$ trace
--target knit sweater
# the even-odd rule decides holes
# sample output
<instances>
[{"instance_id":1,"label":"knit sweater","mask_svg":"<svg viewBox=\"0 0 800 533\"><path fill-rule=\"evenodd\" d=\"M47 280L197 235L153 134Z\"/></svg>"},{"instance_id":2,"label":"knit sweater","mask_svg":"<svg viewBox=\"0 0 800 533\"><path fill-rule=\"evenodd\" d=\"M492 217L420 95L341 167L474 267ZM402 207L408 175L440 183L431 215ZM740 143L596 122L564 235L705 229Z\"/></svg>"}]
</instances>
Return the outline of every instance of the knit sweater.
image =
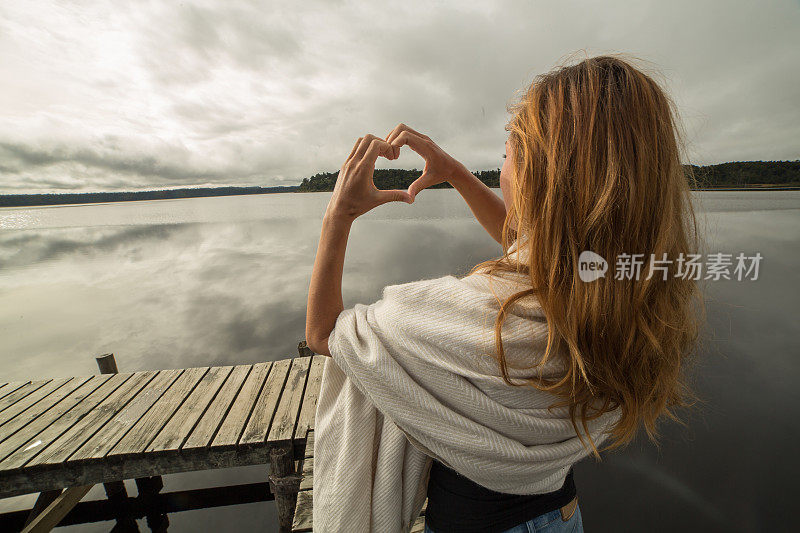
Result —
<instances>
[{"instance_id":1,"label":"knit sweater","mask_svg":"<svg viewBox=\"0 0 800 533\"><path fill-rule=\"evenodd\" d=\"M451 275L384 287L382 299L369 305L359 304L340 313L327 343L332 357L326 361L316 412L313 523L317 532L408 532L424 504L432 457L481 485L495 491L516 494L534 494L558 490L571 466L588 454L572 427L566 407L547 410L559 398L530 386L510 386L502 380L495 353L495 320L504 297L526 288L524 276L515 273L498 276L475 274L460 279ZM554 357L536 370L529 368L545 351L548 325L539 305L528 296L514 305L503 324L502 337L511 382L537 376L548 378L564 376L566 358ZM616 410L589 422L590 433L598 447L620 415Z\"/></svg>"}]
</instances>

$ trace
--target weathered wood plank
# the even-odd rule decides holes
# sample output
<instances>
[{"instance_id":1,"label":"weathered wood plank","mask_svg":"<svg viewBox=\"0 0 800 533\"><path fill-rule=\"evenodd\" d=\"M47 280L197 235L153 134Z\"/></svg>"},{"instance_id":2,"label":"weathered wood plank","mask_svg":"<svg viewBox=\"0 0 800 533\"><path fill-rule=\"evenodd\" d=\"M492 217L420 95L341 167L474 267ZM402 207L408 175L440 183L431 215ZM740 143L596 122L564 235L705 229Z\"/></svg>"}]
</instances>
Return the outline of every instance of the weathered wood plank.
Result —
<instances>
[{"instance_id":1,"label":"weathered wood plank","mask_svg":"<svg viewBox=\"0 0 800 533\"><path fill-rule=\"evenodd\" d=\"M114 374L93 377L78 389L25 427L25 431L20 431L0 444L0 469L7 470L20 467L55 440L122 384L132 376L132 374Z\"/></svg>"},{"instance_id":2,"label":"weathered wood plank","mask_svg":"<svg viewBox=\"0 0 800 533\"><path fill-rule=\"evenodd\" d=\"M9 423L24 412L24 416L30 420L30 413L26 411L41 401L44 405L52 405L53 403L50 397L53 393L70 382L72 380L76 380L80 381L80 378L64 378L50 381L50 382L36 391L17 402L9 408L0 413L0 428ZM1 431L6 434L5 427Z\"/></svg>"},{"instance_id":3,"label":"weathered wood plank","mask_svg":"<svg viewBox=\"0 0 800 533\"><path fill-rule=\"evenodd\" d=\"M306 446L305 451L305 457L314 457L314 431L310 430L307 434Z\"/></svg>"},{"instance_id":4,"label":"weathered wood plank","mask_svg":"<svg viewBox=\"0 0 800 533\"><path fill-rule=\"evenodd\" d=\"M313 488L313 474L314 456L310 457L306 457L303 462L303 473L302 471L303 478L301 481L299 488L301 490L308 490Z\"/></svg>"},{"instance_id":5,"label":"weathered wood plank","mask_svg":"<svg viewBox=\"0 0 800 533\"><path fill-rule=\"evenodd\" d=\"M232 370L233 366L212 367L198 384L186 400L147 448L147 452L178 450L186 439L221 387Z\"/></svg>"},{"instance_id":6,"label":"weathered wood plank","mask_svg":"<svg viewBox=\"0 0 800 533\"><path fill-rule=\"evenodd\" d=\"M182 369L162 371L138 394L105 425L69 457L69 461L78 461L104 457L124 436L164 393L174 382L182 372Z\"/></svg>"},{"instance_id":7,"label":"weathered wood plank","mask_svg":"<svg viewBox=\"0 0 800 533\"><path fill-rule=\"evenodd\" d=\"M415 521L408 533L423 533L425 529L425 520L424 516L419 516Z\"/></svg>"},{"instance_id":8,"label":"weathered wood plank","mask_svg":"<svg viewBox=\"0 0 800 533\"><path fill-rule=\"evenodd\" d=\"M313 490L306 490L298 493L297 499L297 503L294 516L292 528L292 532L304 532L313 530Z\"/></svg>"},{"instance_id":9,"label":"weathered wood plank","mask_svg":"<svg viewBox=\"0 0 800 533\"><path fill-rule=\"evenodd\" d=\"M266 442L271 422L274 417L278 401L281 396L291 364L292 359L285 359L274 362L266 381L254 406L252 415L248 421L239 441L239 445L252 444L262 444Z\"/></svg>"},{"instance_id":10,"label":"weathered wood plank","mask_svg":"<svg viewBox=\"0 0 800 533\"><path fill-rule=\"evenodd\" d=\"M0 400L0 416L2 416L2 412L11 407L17 402L49 383L52 380L43 380L41 381L33 381L24 385L12 393L1 399Z\"/></svg>"},{"instance_id":11,"label":"weathered wood plank","mask_svg":"<svg viewBox=\"0 0 800 533\"><path fill-rule=\"evenodd\" d=\"M12 437L19 431L24 428L25 439L35 435L78 401L75 395L80 395L83 390L87 394L101 385L102 381L87 385L91 378L83 377L72 380L66 385L60 388L48 397L46 402L39 402L25 412L24 416L19 416L2 426L0 430L0 443L4 442ZM0 445L0 459L7 455L3 453L4 446Z\"/></svg>"},{"instance_id":12,"label":"weathered wood plank","mask_svg":"<svg viewBox=\"0 0 800 533\"><path fill-rule=\"evenodd\" d=\"M207 447L215 436L233 401L236 397L253 365L239 365L234 368L221 389L199 421L182 447L185 450Z\"/></svg>"},{"instance_id":13,"label":"weathered wood plank","mask_svg":"<svg viewBox=\"0 0 800 533\"><path fill-rule=\"evenodd\" d=\"M119 442L108 452L107 456L126 456L143 452L153 439L182 404L209 369L208 367L186 369L165 393L161 396L147 413L141 417Z\"/></svg>"},{"instance_id":14,"label":"weathered wood plank","mask_svg":"<svg viewBox=\"0 0 800 533\"><path fill-rule=\"evenodd\" d=\"M292 359L292 364L283 393L267 438L267 442L286 442L292 440L302 404L309 369L311 361L311 356Z\"/></svg>"},{"instance_id":15,"label":"weathered wood plank","mask_svg":"<svg viewBox=\"0 0 800 533\"><path fill-rule=\"evenodd\" d=\"M272 361L255 364L236 398L212 443L212 447L223 446L236 446L253 409L254 405L272 365Z\"/></svg>"},{"instance_id":16,"label":"weathered wood plank","mask_svg":"<svg viewBox=\"0 0 800 533\"><path fill-rule=\"evenodd\" d=\"M113 392L96 407L74 424L57 439L27 463L25 467L31 467L37 465L55 465L63 462L78 448L98 431L130 401L158 374L154 371L134 373L132 377L121 386Z\"/></svg>"},{"instance_id":17,"label":"weathered wood plank","mask_svg":"<svg viewBox=\"0 0 800 533\"><path fill-rule=\"evenodd\" d=\"M45 533L51 531L88 492L92 487L92 485L86 485L67 489L63 492L22 530L22 533Z\"/></svg>"},{"instance_id":18,"label":"weathered wood plank","mask_svg":"<svg viewBox=\"0 0 800 533\"><path fill-rule=\"evenodd\" d=\"M305 438L307 431L314 427L316 408L326 356L316 355L312 357L311 365L302 403L301 411L298 419L293 438L298 439Z\"/></svg>"},{"instance_id":19,"label":"weathered wood plank","mask_svg":"<svg viewBox=\"0 0 800 533\"><path fill-rule=\"evenodd\" d=\"M269 448L265 446L244 448L201 448L163 456L154 461L152 455L142 454L120 457L107 457L103 460L97 460L81 462L66 462L60 465L0 472L0 498L8 497L60 487L102 483L124 479L131 479L191 471L258 465L262 467L269 463Z\"/></svg>"},{"instance_id":20,"label":"weathered wood plank","mask_svg":"<svg viewBox=\"0 0 800 533\"><path fill-rule=\"evenodd\" d=\"M7 396L22 387L33 382L29 380L25 381L9 382L5 383L2 389L0 389L0 400L4 399Z\"/></svg>"}]
</instances>

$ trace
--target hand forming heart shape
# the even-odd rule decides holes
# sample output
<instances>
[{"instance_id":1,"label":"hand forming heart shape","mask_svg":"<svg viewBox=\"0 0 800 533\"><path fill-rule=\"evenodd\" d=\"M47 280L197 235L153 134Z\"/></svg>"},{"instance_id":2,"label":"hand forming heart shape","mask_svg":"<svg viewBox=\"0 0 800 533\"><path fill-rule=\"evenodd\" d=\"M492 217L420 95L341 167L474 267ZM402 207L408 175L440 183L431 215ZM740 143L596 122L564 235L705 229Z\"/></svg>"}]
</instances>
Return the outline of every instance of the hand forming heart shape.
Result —
<instances>
[{"instance_id":1,"label":"hand forming heart shape","mask_svg":"<svg viewBox=\"0 0 800 533\"><path fill-rule=\"evenodd\" d=\"M443 151L427 136L420 133L401 123L384 140L368 134L357 140L348 158L341 168L326 213L352 220L378 206L391 201L401 201L412 204L417 193L426 188L448 180L459 163ZM377 157L381 156L391 160L398 159L401 148L405 144L425 159L425 165L422 175L410 185L407 190L380 190L375 187L373 180L374 167Z\"/></svg>"}]
</instances>

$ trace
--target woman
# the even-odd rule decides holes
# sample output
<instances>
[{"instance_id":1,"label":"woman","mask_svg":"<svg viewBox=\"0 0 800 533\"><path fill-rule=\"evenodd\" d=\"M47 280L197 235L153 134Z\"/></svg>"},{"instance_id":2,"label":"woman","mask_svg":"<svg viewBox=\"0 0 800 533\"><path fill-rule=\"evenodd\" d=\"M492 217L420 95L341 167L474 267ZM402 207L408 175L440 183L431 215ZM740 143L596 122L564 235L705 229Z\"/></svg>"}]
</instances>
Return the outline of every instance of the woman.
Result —
<instances>
[{"instance_id":1,"label":"woman","mask_svg":"<svg viewBox=\"0 0 800 533\"><path fill-rule=\"evenodd\" d=\"M314 489L316 529L407 530L427 494L426 531L582 531L582 520L571 465L590 454L600 460L598 445L610 437L610 450L631 442L640 424L657 443L656 421L663 416L678 420L673 410L693 403L684 375L701 323L698 287L679 272L681 258L695 249L696 227L680 153L676 116L672 102L656 82L620 56L593 57L537 77L513 109L500 181L502 200L428 137L402 124L382 139L369 134L358 140L342 168L325 215L309 291L306 339L313 352L328 355L318 413ZM388 201L412 202L421 190L446 180L460 192L483 227L506 250L501 257L480 263L462 280L452 276L387 287L381 302L344 311L341 294L342 267L349 230L355 218ZM406 144L426 160L423 175L406 190L377 191L371 179L377 157L395 159ZM479 340L463 340L486 325L477 309L494 312L492 367L484 365ZM362 442L347 449L367 465L357 476L351 472L364 466L341 456L354 439ZM358 501L370 508L357 523ZM328 516L349 505L333 526ZM396 490L397 505L384 493Z\"/></svg>"}]
</instances>

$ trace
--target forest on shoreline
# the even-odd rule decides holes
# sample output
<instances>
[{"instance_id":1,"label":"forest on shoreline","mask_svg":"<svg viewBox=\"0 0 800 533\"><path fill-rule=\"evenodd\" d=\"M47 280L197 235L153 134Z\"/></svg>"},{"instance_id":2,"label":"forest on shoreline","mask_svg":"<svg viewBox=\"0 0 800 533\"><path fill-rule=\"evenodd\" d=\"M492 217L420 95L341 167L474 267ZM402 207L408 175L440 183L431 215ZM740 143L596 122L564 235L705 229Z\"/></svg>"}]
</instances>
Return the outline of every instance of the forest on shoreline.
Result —
<instances>
[{"instance_id":1,"label":"forest on shoreline","mask_svg":"<svg viewBox=\"0 0 800 533\"><path fill-rule=\"evenodd\" d=\"M141 191L0 195L0 207L15 207L148 200L296 192L317 192L332 191L338 175L337 171L319 173L309 178L304 178L299 186L243 187L187 188ZM683 165L693 189L765 189L777 187L800 187L800 160L794 161L765 161L731 162L707 166ZM420 174L421 170L389 169L375 169L374 182L378 189L406 189ZM499 188L499 169L473 172L488 187ZM452 188L450 184L446 182L430 188Z\"/></svg>"},{"instance_id":2,"label":"forest on shoreline","mask_svg":"<svg viewBox=\"0 0 800 533\"><path fill-rule=\"evenodd\" d=\"M226 187L166 189L162 190L144 191L69 193L0 195L0 207L14 207L113 202L124 201L152 200L242 195L288 192L295 192L299 186L281 186L267 187L253 186L243 187L230 186Z\"/></svg>"},{"instance_id":3,"label":"forest on shoreline","mask_svg":"<svg viewBox=\"0 0 800 533\"><path fill-rule=\"evenodd\" d=\"M692 189L742 188L795 187L800 186L800 160L796 161L767 161L733 162L705 166L683 165ZM406 189L420 174L421 170L377 169L374 174L374 183L378 189ZM298 192L332 191L338 176L337 172L318 173L310 178L305 178L298 188ZM499 187L499 179L500 169L472 172L489 187ZM453 188L449 183L445 182L430 188Z\"/></svg>"}]
</instances>

